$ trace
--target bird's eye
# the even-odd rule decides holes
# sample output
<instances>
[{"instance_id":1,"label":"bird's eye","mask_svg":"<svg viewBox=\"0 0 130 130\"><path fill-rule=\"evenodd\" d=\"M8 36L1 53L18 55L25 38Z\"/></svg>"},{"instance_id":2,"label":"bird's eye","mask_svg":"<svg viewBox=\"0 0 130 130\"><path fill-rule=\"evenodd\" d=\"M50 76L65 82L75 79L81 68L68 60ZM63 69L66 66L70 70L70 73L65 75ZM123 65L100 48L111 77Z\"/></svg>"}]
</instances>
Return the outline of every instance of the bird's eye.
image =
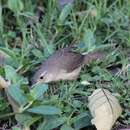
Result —
<instances>
[{"instance_id":1,"label":"bird's eye","mask_svg":"<svg viewBox=\"0 0 130 130\"><path fill-rule=\"evenodd\" d=\"M40 75L40 79L43 79L45 77L41 76Z\"/></svg>"},{"instance_id":2,"label":"bird's eye","mask_svg":"<svg viewBox=\"0 0 130 130\"><path fill-rule=\"evenodd\" d=\"M47 74L47 71L44 71L39 77L40 80L43 80L44 79L46 74Z\"/></svg>"}]
</instances>

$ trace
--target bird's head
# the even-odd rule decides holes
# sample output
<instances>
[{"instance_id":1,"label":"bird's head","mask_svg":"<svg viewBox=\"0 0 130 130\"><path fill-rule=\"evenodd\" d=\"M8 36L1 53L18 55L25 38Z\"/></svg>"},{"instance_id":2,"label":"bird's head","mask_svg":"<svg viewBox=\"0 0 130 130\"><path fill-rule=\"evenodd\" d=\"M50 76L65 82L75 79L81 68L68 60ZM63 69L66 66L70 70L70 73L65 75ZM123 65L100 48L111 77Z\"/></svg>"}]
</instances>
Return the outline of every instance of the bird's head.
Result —
<instances>
[{"instance_id":1,"label":"bird's head","mask_svg":"<svg viewBox=\"0 0 130 130\"><path fill-rule=\"evenodd\" d=\"M48 71L47 70L39 69L34 75L32 79L32 82L33 84L38 83L48 83L54 80L52 79L54 78L52 74Z\"/></svg>"}]
</instances>

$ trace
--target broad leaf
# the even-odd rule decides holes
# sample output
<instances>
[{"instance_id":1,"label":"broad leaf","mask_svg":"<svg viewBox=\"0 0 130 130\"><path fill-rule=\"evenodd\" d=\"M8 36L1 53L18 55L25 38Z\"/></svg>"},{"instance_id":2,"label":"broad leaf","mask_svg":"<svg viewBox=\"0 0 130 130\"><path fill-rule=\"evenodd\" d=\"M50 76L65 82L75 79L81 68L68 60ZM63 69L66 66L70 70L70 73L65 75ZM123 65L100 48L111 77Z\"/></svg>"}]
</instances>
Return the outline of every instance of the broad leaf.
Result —
<instances>
[{"instance_id":1,"label":"broad leaf","mask_svg":"<svg viewBox=\"0 0 130 130\"><path fill-rule=\"evenodd\" d=\"M39 119L41 118L39 117L33 117L30 115L26 113L22 113L24 114L16 114L16 116L15 117L18 122L24 126L30 127L29 126L31 125Z\"/></svg>"},{"instance_id":2,"label":"broad leaf","mask_svg":"<svg viewBox=\"0 0 130 130\"><path fill-rule=\"evenodd\" d=\"M35 100L42 96L47 90L48 89L48 85L46 84L36 84L35 86L34 84L32 91L31 89L30 94L33 98L33 100Z\"/></svg>"},{"instance_id":3,"label":"broad leaf","mask_svg":"<svg viewBox=\"0 0 130 130\"><path fill-rule=\"evenodd\" d=\"M6 48L2 47L0 47L0 51L6 56L4 60L4 63L12 66L18 67L19 65L18 56L16 55L18 55L16 51Z\"/></svg>"},{"instance_id":4,"label":"broad leaf","mask_svg":"<svg viewBox=\"0 0 130 130\"><path fill-rule=\"evenodd\" d=\"M58 21L59 26L60 25L64 24L64 22L68 16L71 12L72 8L72 4L70 3L66 5L63 9L60 15Z\"/></svg>"},{"instance_id":5,"label":"broad leaf","mask_svg":"<svg viewBox=\"0 0 130 130\"><path fill-rule=\"evenodd\" d=\"M67 125L63 125L61 128L61 130L74 130L72 127Z\"/></svg>"},{"instance_id":6,"label":"broad leaf","mask_svg":"<svg viewBox=\"0 0 130 130\"><path fill-rule=\"evenodd\" d=\"M88 29L86 30L85 30L83 38L83 41L85 45L85 47L87 50L89 52L95 49L96 48L95 41L94 33L89 29Z\"/></svg>"},{"instance_id":7,"label":"broad leaf","mask_svg":"<svg viewBox=\"0 0 130 130\"><path fill-rule=\"evenodd\" d=\"M52 117L48 119L44 119L46 120L38 127L38 130L51 130L55 128L56 128L61 125L65 122L67 118L65 117L59 117L61 118L56 117ZM46 122L46 123L45 124L45 122Z\"/></svg>"},{"instance_id":8,"label":"broad leaf","mask_svg":"<svg viewBox=\"0 0 130 130\"><path fill-rule=\"evenodd\" d=\"M17 77L16 70L12 67L8 65L7 65L3 68L5 68L6 79L12 81L13 83L17 81Z\"/></svg>"},{"instance_id":9,"label":"broad leaf","mask_svg":"<svg viewBox=\"0 0 130 130\"><path fill-rule=\"evenodd\" d=\"M41 106L39 106L28 109L27 111L32 113L44 115L51 115L60 114L61 112L62 111L58 108L53 106L49 106L45 105L47 106L43 105Z\"/></svg>"},{"instance_id":10,"label":"broad leaf","mask_svg":"<svg viewBox=\"0 0 130 130\"><path fill-rule=\"evenodd\" d=\"M12 126L12 130L23 130L19 127L15 126L13 128Z\"/></svg>"},{"instance_id":11,"label":"broad leaf","mask_svg":"<svg viewBox=\"0 0 130 130\"><path fill-rule=\"evenodd\" d=\"M22 0L8 0L8 7L15 13L17 13L23 10L24 6Z\"/></svg>"},{"instance_id":12,"label":"broad leaf","mask_svg":"<svg viewBox=\"0 0 130 130\"><path fill-rule=\"evenodd\" d=\"M21 82L23 85L25 82L25 85L28 81L24 78L17 74L15 69L11 66L7 65L6 64L4 68L5 70L6 79L12 81L13 84L19 84L20 86Z\"/></svg>"},{"instance_id":13,"label":"broad leaf","mask_svg":"<svg viewBox=\"0 0 130 130\"><path fill-rule=\"evenodd\" d=\"M73 118L72 121L74 125L75 129L80 129L87 126L91 125L91 117L89 113L87 112L83 112L85 113L82 113L79 115Z\"/></svg>"},{"instance_id":14,"label":"broad leaf","mask_svg":"<svg viewBox=\"0 0 130 130\"><path fill-rule=\"evenodd\" d=\"M122 111L122 109L117 99L111 94L113 93L111 93L106 89L96 89L88 99L89 99L89 103L88 105L92 115L93 116L92 123L93 124L96 126L97 130L111 130L118 117L121 115Z\"/></svg>"},{"instance_id":15,"label":"broad leaf","mask_svg":"<svg viewBox=\"0 0 130 130\"><path fill-rule=\"evenodd\" d=\"M49 44L45 47L44 48L44 56L47 57L51 55L54 51L54 45L53 44Z\"/></svg>"},{"instance_id":16,"label":"broad leaf","mask_svg":"<svg viewBox=\"0 0 130 130\"><path fill-rule=\"evenodd\" d=\"M40 59L44 58L43 57L43 54L40 50L36 49L33 49L32 51L33 55Z\"/></svg>"},{"instance_id":17,"label":"broad leaf","mask_svg":"<svg viewBox=\"0 0 130 130\"><path fill-rule=\"evenodd\" d=\"M17 102L20 106L23 106L28 103L28 101L25 95L21 89L20 90L19 86L12 85L8 88L8 92L10 96L11 96L13 100Z\"/></svg>"},{"instance_id":18,"label":"broad leaf","mask_svg":"<svg viewBox=\"0 0 130 130\"><path fill-rule=\"evenodd\" d=\"M0 46L0 50L6 54L7 55L11 57L16 58L16 56L15 52L7 48L1 47Z\"/></svg>"}]
</instances>

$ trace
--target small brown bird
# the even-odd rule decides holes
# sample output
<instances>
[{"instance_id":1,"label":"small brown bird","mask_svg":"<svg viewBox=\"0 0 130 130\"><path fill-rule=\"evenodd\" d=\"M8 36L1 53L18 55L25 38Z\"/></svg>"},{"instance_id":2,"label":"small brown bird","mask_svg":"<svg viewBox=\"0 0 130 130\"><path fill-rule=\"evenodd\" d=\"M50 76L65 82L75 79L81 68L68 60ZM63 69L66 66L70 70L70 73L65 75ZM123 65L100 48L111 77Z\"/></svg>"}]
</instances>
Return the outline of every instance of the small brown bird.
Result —
<instances>
[{"instance_id":1,"label":"small brown bird","mask_svg":"<svg viewBox=\"0 0 130 130\"><path fill-rule=\"evenodd\" d=\"M97 52L89 53L84 55L79 53L74 52L72 47L68 47L60 49L53 54L46 60L42 64L38 70L34 75L32 81L34 83L40 82L44 83L48 83L53 81L66 80L73 80L77 78L81 70L81 68L84 64L88 64L89 63L93 60L95 60L103 58L103 53Z\"/></svg>"}]
</instances>

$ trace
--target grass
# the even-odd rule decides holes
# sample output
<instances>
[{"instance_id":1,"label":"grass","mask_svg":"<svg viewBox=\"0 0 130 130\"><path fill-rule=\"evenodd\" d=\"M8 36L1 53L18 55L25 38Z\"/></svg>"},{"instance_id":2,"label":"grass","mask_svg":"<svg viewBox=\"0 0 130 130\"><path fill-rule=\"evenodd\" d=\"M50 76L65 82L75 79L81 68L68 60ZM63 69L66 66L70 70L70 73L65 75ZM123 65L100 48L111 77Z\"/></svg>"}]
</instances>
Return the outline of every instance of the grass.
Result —
<instances>
[{"instance_id":1,"label":"grass","mask_svg":"<svg viewBox=\"0 0 130 130\"><path fill-rule=\"evenodd\" d=\"M73 5L69 3L63 8L61 8L57 0L47 0L42 2L41 0L31 0L27 1L23 0L0 0L0 51L5 54L6 59L5 61L5 65L0 67L0 75L9 80L11 80L11 86L17 86L14 90L10 90L13 98L19 105L21 114L11 113L13 112L9 101L8 101L4 92L0 90L0 117L1 127L7 123L9 128L20 124L27 129L29 129L48 130L55 128L63 124L62 130L69 129L79 129L82 127L87 127L92 124L90 123L91 117L88 108L88 96L97 88L105 87L106 88L115 94L119 100L123 109L123 112L119 122L126 125L130 124L130 64L130 8L130 2L127 0L106 0L102 1L96 0L76 0ZM48 85L49 87L47 91L40 87L30 92L29 87L29 81L36 70L39 64L43 61L50 55L58 49L74 43L77 47L77 51L84 53L97 49L105 52L106 58L102 61L98 62L94 62L83 68L78 81L62 81ZM50 109L55 113L59 110L63 113L56 115L45 115L48 111L43 114L36 114L27 112L28 109L34 107L42 105L54 106ZM81 82L87 80L91 85L82 85ZM45 92L43 99L42 95L39 99L40 91ZM14 93L16 88L18 94ZM119 71L116 74L115 71ZM102 82L107 81L109 82Z\"/></svg>"}]
</instances>

